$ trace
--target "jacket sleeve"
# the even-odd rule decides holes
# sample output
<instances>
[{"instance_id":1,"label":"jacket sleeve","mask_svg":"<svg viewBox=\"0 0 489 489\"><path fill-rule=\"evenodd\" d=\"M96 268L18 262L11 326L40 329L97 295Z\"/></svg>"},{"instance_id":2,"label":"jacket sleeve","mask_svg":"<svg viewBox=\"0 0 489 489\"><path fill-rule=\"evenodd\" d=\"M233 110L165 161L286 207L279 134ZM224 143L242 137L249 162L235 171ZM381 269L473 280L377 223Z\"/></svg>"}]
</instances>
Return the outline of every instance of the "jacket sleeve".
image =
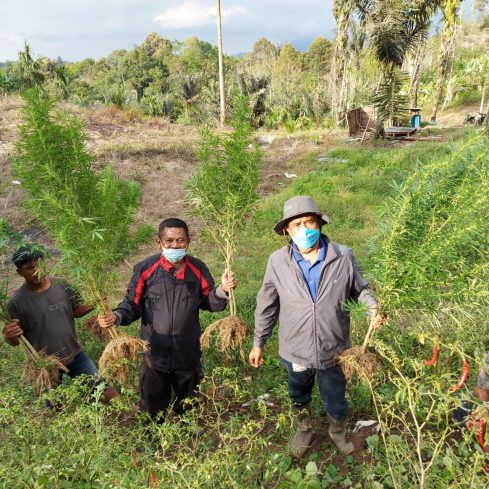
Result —
<instances>
[{"instance_id":1,"label":"jacket sleeve","mask_svg":"<svg viewBox=\"0 0 489 489\"><path fill-rule=\"evenodd\" d=\"M489 388L489 353L487 353L482 366L480 369L478 376L477 383L477 387L488 390Z\"/></svg>"},{"instance_id":2,"label":"jacket sleeve","mask_svg":"<svg viewBox=\"0 0 489 489\"><path fill-rule=\"evenodd\" d=\"M273 330L278 318L280 310L280 302L278 293L273 278L273 267L271 263L271 259L269 259L262 286L257 296L257 303L255 313L254 342L254 346L259 347L263 347Z\"/></svg>"},{"instance_id":3,"label":"jacket sleeve","mask_svg":"<svg viewBox=\"0 0 489 489\"><path fill-rule=\"evenodd\" d=\"M364 304L369 310L377 306L377 303L369 288L369 284L367 280L363 277L354 255L350 249L350 258L352 263L353 275L352 285L350 293L350 298L355 301Z\"/></svg>"},{"instance_id":4,"label":"jacket sleeve","mask_svg":"<svg viewBox=\"0 0 489 489\"><path fill-rule=\"evenodd\" d=\"M228 303L228 297L220 285L216 289L215 282L206 265L202 263L202 268L201 272L204 278L208 285L208 293L206 294L201 291L202 297L201 304L200 308L207 311L216 312L223 311L226 307Z\"/></svg>"},{"instance_id":5,"label":"jacket sleeve","mask_svg":"<svg viewBox=\"0 0 489 489\"><path fill-rule=\"evenodd\" d=\"M137 287L141 273L140 266L136 265L133 271L133 275L129 283L126 294L122 302L113 311L117 318L116 325L128 325L137 320L141 317L142 313L140 305L134 302L136 294Z\"/></svg>"}]
</instances>

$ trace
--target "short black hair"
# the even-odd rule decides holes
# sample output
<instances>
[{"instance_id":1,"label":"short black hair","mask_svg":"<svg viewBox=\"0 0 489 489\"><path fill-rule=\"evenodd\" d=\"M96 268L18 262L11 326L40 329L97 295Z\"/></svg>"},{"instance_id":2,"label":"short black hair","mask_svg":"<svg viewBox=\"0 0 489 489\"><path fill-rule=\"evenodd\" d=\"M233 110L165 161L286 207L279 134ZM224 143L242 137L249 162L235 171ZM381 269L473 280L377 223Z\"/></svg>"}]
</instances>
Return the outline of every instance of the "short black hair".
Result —
<instances>
[{"instance_id":1,"label":"short black hair","mask_svg":"<svg viewBox=\"0 0 489 489\"><path fill-rule=\"evenodd\" d=\"M170 218L163 220L160 224L158 230L158 237L162 237L163 232L165 228L183 228L185 231L187 238L189 238L189 232L187 224L182 220L177 218Z\"/></svg>"},{"instance_id":2,"label":"short black hair","mask_svg":"<svg viewBox=\"0 0 489 489\"><path fill-rule=\"evenodd\" d=\"M34 244L28 244L20 247L13 253L12 257L12 261L17 268L21 268L25 264L33 260L37 260L45 258L45 253L41 246Z\"/></svg>"}]
</instances>

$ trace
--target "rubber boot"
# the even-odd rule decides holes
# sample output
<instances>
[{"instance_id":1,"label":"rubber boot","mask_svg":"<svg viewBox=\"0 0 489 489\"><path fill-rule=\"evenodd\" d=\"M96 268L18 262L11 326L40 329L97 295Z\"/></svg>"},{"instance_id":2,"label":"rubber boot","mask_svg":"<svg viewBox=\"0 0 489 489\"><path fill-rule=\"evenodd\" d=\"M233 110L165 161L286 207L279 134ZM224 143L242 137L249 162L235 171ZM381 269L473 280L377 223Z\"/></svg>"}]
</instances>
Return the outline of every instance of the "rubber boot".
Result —
<instances>
[{"instance_id":1,"label":"rubber boot","mask_svg":"<svg viewBox=\"0 0 489 489\"><path fill-rule=\"evenodd\" d=\"M350 442L346 442L345 436L346 434L346 426L347 422L346 420L340 421L334 418L328 414L329 424L329 434L332 440L339 452L343 455L347 455L351 454L354 450L354 445Z\"/></svg>"},{"instance_id":2,"label":"rubber boot","mask_svg":"<svg viewBox=\"0 0 489 489\"><path fill-rule=\"evenodd\" d=\"M311 413L311 405L309 403L305 405L294 407L295 415L295 422L297 429L297 431L290 441L288 446L293 457L298 458L302 458L305 454L312 443L313 437Z\"/></svg>"}]
</instances>

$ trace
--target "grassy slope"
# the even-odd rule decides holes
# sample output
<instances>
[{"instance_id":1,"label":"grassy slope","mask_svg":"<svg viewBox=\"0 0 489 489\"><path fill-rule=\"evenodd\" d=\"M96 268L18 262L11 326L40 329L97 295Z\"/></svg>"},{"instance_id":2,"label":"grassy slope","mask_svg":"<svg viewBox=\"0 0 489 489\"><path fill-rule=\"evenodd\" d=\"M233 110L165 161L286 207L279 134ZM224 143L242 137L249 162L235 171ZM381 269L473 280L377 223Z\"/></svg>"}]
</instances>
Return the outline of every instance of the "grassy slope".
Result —
<instances>
[{"instance_id":1,"label":"grassy slope","mask_svg":"<svg viewBox=\"0 0 489 489\"><path fill-rule=\"evenodd\" d=\"M312 481L315 466L321 469L321 478L336 488L341 481L361 483L361 467L349 458L342 461L324 438L315 447L308 469L304 472L307 461L292 464L286 452L286 442L292 430L284 372L277 359L277 345L275 336L268 344L265 368L255 372L233 359L223 370L221 357L213 352L205 355L207 379L203 386L206 403L187 417L187 423L169 423L153 430L164 447L156 459L147 454L132 456L133 449L141 445L144 434L142 425L130 428L117 427L109 410L92 399L80 406L84 393L83 388L75 384L51 393L64 408L58 413L45 410L41 401L35 401L28 389L18 393L20 351L4 345L0 348L0 420L4 433L0 440L0 487L152 487L150 475L153 471L159 487L221 487L293 487L319 487L297 485L301 480ZM322 162L312 153L304 163L305 173L280 193L263 200L243 231L236 269L239 279L238 301L240 314L252 325L255 296L259 288L269 254L285 242L273 234L272 226L281 216L282 203L296 194L311 194L333 221L326 231L332 240L352 246L368 277L372 244L370 240L378 232L381 205L392 192L390 182L400 180L416 166L448 151L447 145L438 143L424 143L394 149L343 147L330 151ZM216 275L222 266L213 249L202 240L194 246L195 254L208 262ZM368 395L357 386L353 396L352 419L371 410ZM81 331L82 339L92 357L98 358L101 346ZM259 400L244 408L243 403L267 391L271 405ZM364 326L362 321L356 321L353 338L357 340ZM204 436L196 437L196 422L204 426ZM136 398L129 393L123 398L126 405ZM204 325L217 317L206 314L203 318ZM319 416L320 402L315 398L315 410ZM318 430L324 421L318 418Z\"/></svg>"}]
</instances>

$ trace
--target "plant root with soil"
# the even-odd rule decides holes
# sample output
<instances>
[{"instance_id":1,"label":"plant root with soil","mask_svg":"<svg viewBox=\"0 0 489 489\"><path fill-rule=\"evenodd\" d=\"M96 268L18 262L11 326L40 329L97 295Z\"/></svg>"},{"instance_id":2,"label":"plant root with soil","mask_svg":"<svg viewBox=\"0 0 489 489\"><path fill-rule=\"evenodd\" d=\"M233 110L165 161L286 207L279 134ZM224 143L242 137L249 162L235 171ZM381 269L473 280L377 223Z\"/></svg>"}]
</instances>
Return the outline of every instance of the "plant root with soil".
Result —
<instances>
[{"instance_id":1,"label":"plant root with soil","mask_svg":"<svg viewBox=\"0 0 489 489\"><path fill-rule=\"evenodd\" d=\"M142 339L126 335L119 335L111 340L106 346L99 360L99 367L102 375L108 379L116 381L123 385L127 385L130 375L131 362L138 360L141 354L149 351L149 343Z\"/></svg>"},{"instance_id":2,"label":"plant root with soil","mask_svg":"<svg viewBox=\"0 0 489 489\"><path fill-rule=\"evenodd\" d=\"M30 384L33 388L36 396L40 396L44 390L50 389L56 386L59 380L60 372L68 372L67 367L63 364L59 358L54 355L47 355L42 352L37 352L27 339L21 335L20 340L26 354L26 361L23 367L21 382L23 385Z\"/></svg>"},{"instance_id":3,"label":"plant root with soil","mask_svg":"<svg viewBox=\"0 0 489 489\"><path fill-rule=\"evenodd\" d=\"M347 381L350 382L355 374L359 378L365 378L368 380L372 380L373 376L380 366L379 360L376 354L364 350L363 347L353 347L342 352L337 358L338 361L343 371L343 373Z\"/></svg>"},{"instance_id":4,"label":"plant root with soil","mask_svg":"<svg viewBox=\"0 0 489 489\"><path fill-rule=\"evenodd\" d=\"M219 346L219 350L226 356L228 351L231 349L239 348L241 358L244 360L243 344L248 332L247 323L234 314L221 319L217 320L206 328L201 337L201 345L204 350L209 347L212 334L216 331L218 331L217 335Z\"/></svg>"},{"instance_id":5,"label":"plant root with soil","mask_svg":"<svg viewBox=\"0 0 489 489\"><path fill-rule=\"evenodd\" d=\"M113 337L108 330L108 328L102 328L98 322L97 317L93 315L93 317L86 319L81 325L82 328L87 331L92 333L96 337L102 341L106 343Z\"/></svg>"}]
</instances>

